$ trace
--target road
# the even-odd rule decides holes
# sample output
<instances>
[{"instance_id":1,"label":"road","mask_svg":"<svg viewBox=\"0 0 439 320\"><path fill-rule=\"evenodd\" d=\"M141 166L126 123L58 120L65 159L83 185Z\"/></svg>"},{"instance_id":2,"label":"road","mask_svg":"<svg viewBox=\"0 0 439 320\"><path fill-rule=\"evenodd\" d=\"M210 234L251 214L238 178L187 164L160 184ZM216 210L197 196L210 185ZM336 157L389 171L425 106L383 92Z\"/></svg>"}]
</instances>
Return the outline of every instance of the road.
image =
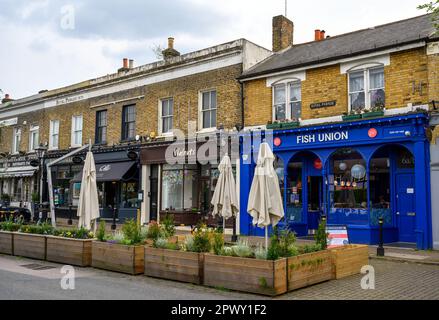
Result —
<instances>
[{"instance_id":1,"label":"road","mask_svg":"<svg viewBox=\"0 0 439 320\"><path fill-rule=\"evenodd\" d=\"M150 278L142 276L131 276L89 268L75 268L75 290L63 290L61 286L61 280L64 275L60 272L63 266L51 263L0 255L0 300L70 300L81 299L92 300L96 299L103 300L199 300L243 299L250 300L267 298L259 296L227 291L181 283ZM439 300L439 266L423 265L418 264L371 260L371 265L375 267L376 279L375 290L362 290L360 284L362 275L355 276L340 280L328 282L286 294L276 299L314 299L318 300L325 299L361 300L368 299L430 299Z\"/></svg>"}]
</instances>

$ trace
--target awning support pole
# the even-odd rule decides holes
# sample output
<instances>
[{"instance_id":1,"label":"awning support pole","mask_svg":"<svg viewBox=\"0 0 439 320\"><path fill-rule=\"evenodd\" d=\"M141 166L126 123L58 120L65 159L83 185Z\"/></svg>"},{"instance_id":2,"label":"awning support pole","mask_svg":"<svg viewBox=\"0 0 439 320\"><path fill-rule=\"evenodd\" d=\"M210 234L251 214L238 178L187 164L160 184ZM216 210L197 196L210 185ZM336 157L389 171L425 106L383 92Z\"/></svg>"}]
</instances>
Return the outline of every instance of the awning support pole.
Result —
<instances>
[{"instance_id":1,"label":"awning support pole","mask_svg":"<svg viewBox=\"0 0 439 320\"><path fill-rule=\"evenodd\" d=\"M52 177L50 167L76 154L81 152L86 149L89 148L91 149L91 143L90 145L86 145L65 155L62 157L51 162L47 164L47 168L48 188L49 195L50 209L52 226L56 228L56 223L55 210L53 192Z\"/></svg>"}]
</instances>

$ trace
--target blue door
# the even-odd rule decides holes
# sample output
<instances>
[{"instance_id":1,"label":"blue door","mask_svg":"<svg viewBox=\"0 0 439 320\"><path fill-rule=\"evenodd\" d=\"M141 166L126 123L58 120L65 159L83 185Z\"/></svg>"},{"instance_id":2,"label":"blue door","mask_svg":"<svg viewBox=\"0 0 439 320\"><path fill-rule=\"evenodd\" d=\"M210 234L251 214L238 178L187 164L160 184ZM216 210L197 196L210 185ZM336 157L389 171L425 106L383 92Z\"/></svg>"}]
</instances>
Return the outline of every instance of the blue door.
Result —
<instances>
[{"instance_id":1,"label":"blue door","mask_svg":"<svg viewBox=\"0 0 439 320\"><path fill-rule=\"evenodd\" d=\"M399 242L416 242L415 230L416 222L415 199L415 179L414 174L398 174L396 177L396 191L397 189L396 198L397 196L396 211L397 226L399 229Z\"/></svg>"}]
</instances>

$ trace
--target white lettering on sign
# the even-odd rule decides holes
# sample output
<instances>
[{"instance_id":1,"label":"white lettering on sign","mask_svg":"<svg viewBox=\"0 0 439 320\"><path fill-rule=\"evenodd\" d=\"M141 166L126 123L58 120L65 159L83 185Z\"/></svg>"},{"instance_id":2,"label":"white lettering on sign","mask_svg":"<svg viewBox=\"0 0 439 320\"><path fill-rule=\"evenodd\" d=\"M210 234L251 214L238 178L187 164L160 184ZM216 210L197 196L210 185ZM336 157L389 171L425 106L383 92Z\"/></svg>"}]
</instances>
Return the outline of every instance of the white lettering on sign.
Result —
<instances>
[{"instance_id":1,"label":"white lettering on sign","mask_svg":"<svg viewBox=\"0 0 439 320\"><path fill-rule=\"evenodd\" d=\"M325 142L339 141L348 140L349 138L349 134L346 130L345 132L339 132L323 133L307 135L303 135L297 136L297 144L308 144L318 142L324 143Z\"/></svg>"},{"instance_id":2,"label":"white lettering on sign","mask_svg":"<svg viewBox=\"0 0 439 320\"><path fill-rule=\"evenodd\" d=\"M56 101L56 105L62 105L64 104L76 102L84 99L84 96L74 96L69 98L69 97L61 99L57 99Z\"/></svg>"},{"instance_id":3,"label":"white lettering on sign","mask_svg":"<svg viewBox=\"0 0 439 320\"><path fill-rule=\"evenodd\" d=\"M191 156L195 156L196 154L195 150L193 149L185 150L181 148L176 148L173 153L174 157L180 157Z\"/></svg>"}]
</instances>

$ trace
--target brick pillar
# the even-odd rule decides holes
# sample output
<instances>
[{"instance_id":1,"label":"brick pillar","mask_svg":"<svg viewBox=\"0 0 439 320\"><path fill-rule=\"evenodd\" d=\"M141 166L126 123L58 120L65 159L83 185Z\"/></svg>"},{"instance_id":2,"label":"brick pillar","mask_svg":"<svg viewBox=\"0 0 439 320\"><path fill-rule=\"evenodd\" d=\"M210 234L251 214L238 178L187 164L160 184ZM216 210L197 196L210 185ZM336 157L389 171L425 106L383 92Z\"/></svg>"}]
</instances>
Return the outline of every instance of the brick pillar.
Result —
<instances>
[{"instance_id":1,"label":"brick pillar","mask_svg":"<svg viewBox=\"0 0 439 320\"><path fill-rule=\"evenodd\" d=\"M293 44L294 23L284 16L280 15L273 18L272 41L273 49L274 53L282 50L285 49Z\"/></svg>"}]
</instances>

